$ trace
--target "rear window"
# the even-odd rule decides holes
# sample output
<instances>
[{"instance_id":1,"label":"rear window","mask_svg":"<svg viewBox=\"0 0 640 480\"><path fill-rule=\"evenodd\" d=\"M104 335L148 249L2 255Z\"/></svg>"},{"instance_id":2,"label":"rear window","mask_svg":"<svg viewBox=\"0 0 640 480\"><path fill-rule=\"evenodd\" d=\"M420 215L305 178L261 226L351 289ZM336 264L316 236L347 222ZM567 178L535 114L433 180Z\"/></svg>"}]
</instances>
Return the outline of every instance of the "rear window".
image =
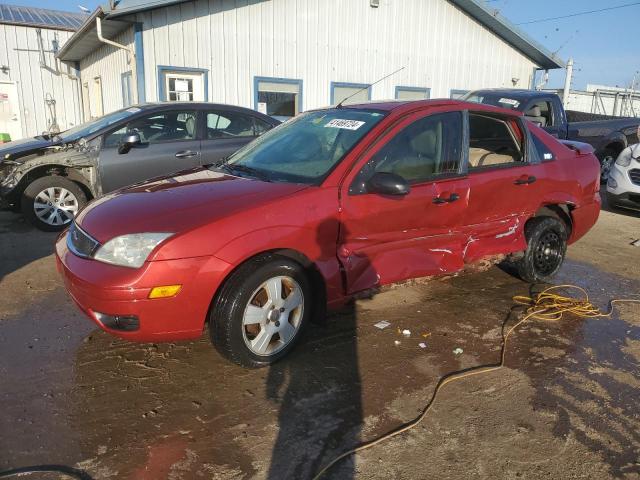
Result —
<instances>
[{"instance_id":1,"label":"rear window","mask_svg":"<svg viewBox=\"0 0 640 480\"><path fill-rule=\"evenodd\" d=\"M536 135L532 133L531 135L533 139L533 144L536 151L541 161L551 161L557 159L553 153L550 148L545 145Z\"/></svg>"}]
</instances>

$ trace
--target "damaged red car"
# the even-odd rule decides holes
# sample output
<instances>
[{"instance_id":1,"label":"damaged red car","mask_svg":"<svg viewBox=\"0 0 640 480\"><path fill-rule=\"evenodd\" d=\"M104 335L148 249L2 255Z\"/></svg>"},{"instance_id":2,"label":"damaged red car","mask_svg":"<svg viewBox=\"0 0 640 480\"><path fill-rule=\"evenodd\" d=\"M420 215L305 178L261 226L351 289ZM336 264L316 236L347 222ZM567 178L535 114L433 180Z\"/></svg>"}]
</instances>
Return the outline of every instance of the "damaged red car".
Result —
<instances>
[{"instance_id":1,"label":"damaged red car","mask_svg":"<svg viewBox=\"0 0 640 480\"><path fill-rule=\"evenodd\" d=\"M568 245L582 237L596 222L600 209L598 161L588 145L564 145L514 111L446 99L414 102L382 102L306 112L267 133L220 163L153 180L103 197L89 204L56 243L57 263L70 295L85 313L104 330L125 339L158 342L200 337L208 321L212 344L230 360L251 367L273 363L291 350L307 321L347 302L354 294L399 281L459 271L465 264L500 254L514 254L520 276L528 282L547 281L560 269Z\"/></svg>"}]
</instances>

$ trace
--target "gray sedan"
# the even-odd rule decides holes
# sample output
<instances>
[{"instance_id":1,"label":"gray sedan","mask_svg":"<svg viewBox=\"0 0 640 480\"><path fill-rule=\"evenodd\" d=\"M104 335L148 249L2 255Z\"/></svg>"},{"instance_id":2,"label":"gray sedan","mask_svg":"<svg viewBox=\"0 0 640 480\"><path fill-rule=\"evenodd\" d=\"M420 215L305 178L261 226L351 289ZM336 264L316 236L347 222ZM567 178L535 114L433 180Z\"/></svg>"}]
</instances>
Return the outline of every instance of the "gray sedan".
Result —
<instances>
[{"instance_id":1,"label":"gray sedan","mask_svg":"<svg viewBox=\"0 0 640 480\"><path fill-rule=\"evenodd\" d=\"M154 177L213 163L231 154L258 136L279 124L278 120L249 109L226 105L190 102L186 103L171 102L135 106L120 110L52 137L50 143L39 148L26 150L15 148L9 143L0 150L0 196L4 203L22 212L35 226L44 230L54 231L64 229L88 200L128 185Z\"/></svg>"}]
</instances>

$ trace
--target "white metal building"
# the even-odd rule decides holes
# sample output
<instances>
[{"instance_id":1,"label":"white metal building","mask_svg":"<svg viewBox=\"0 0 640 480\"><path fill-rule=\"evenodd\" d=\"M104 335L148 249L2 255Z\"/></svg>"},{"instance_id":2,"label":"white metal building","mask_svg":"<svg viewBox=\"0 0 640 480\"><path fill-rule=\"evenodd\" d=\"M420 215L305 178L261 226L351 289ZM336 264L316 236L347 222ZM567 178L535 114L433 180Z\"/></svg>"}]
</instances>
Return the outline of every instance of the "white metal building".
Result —
<instances>
[{"instance_id":1,"label":"white metal building","mask_svg":"<svg viewBox=\"0 0 640 480\"><path fill-rule=\"evenodd\" d=\"M85 118L94 117L136 102L166 100L200 100L235 104L260 110L272 115L287 117L304 110L333 104L357 90L402 67L402 71L356 95L352 100L404 98L454 97L469 89L488 87L530 87L536 69L561 68L562 62L499 16L473 0L121 0L97 9L57 54L60 60L72 65L77 63L80 72Z\"/></svg>"},{"instance_id":2,"label":"white metal building","mask_svg":"<svg viewBox=\"0 0 640 480\"><path fill-rule=\"evenodd\" d=\"M33 136L43 132L63 130L82 122L82 116L77 75L74 65L64 64L54 57L60 48L86 19L87 15L36 8L0 5L0 133L8 133L13 140L28 136Z\"/></svg>"}]
</instances>

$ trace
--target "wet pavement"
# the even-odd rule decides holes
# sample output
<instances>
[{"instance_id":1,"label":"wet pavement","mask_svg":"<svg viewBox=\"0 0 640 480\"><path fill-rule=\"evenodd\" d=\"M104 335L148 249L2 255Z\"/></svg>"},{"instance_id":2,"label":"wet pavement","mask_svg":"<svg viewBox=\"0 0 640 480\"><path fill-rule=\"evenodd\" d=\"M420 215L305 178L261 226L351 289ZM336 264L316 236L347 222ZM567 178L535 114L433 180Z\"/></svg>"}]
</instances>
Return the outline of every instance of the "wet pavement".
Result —
<instances>
[{"instance_id":1,"label":"wet pavement","mask_svg":"<svg viewBox=\"0 0 640 480\"><path fill-rule=\"evenodd\" d=\"M439 377L451 371L499 361L501 326L522 314L513 307L512 296L529 294L531 287L500 268L388 290L329 318L327 325L309 327L299 345L287 358L271 368L250 371L226 362L210 345L207 336L196 342L161 344L132 344L113 338L94 328L69 300L58 277L51 254L54 235L32 230L16 215L0 211L0 470L45 464L66 467L94 479L308 479L337 454L415 417L430 397ZM567 318L563 323L526 323L511 341L505 369L445 387L426 420L415 429L340 463L325 478L343 479L434 478L640 478L640 306L625 305L608 320ZM604 212L596 228L569 250L569 258L556 281L585 287L598 305L605 307L609 298L640 296L640 248L629 244L640 236L640 215ZM373 326L383 319L392 325L383 331ZM41 474L31 478L70 478L59 474ZM409 339L397 330L410 329Z\"/></svg>"}]
</instances>

